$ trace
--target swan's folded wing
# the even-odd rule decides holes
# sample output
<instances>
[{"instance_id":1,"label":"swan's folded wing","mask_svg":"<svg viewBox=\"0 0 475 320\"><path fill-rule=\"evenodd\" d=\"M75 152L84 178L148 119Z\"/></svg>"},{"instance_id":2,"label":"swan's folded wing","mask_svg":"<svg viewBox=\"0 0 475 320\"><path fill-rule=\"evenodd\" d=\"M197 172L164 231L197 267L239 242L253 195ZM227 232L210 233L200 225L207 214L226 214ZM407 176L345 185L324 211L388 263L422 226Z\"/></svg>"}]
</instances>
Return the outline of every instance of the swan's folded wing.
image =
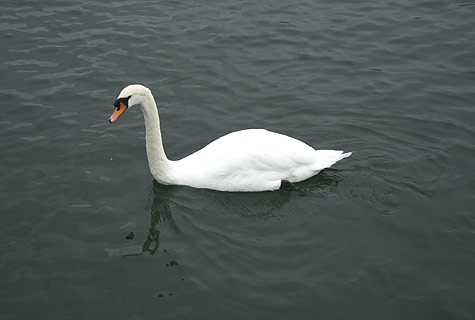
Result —
<instances>
[{"instance_id":1,"label":"swan's folded wing","mask_svg":"<svg viewBox=\"0 0 475 320\"><path fill-rule=\"evenodd\" d=\"M195 181L220 181L219 183L237 184L262 183L269 180L274 183L283 179L300 180L302 175L306 177L316 170L310 168L315 161L315 150L311 147L300 141L287 136L262 129L251 129L234 132L224 136L214 141L195 153L179 161L183 170L188 171L180 175L189 177ZM295 176L297 171L299 177Z\"/></svg>"}]
</instances>

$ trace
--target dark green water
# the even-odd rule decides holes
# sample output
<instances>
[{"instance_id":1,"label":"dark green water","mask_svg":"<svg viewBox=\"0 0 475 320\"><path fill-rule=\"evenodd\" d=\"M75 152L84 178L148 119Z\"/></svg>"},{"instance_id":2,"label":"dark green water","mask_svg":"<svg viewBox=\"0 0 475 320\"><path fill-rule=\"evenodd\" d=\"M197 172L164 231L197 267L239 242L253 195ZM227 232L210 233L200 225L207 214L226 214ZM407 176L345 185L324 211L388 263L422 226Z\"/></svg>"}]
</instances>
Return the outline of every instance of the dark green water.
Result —
<instances>
[{"instance_id":1,"label":"dark green water","mask_svg":"<svg viewBox=\"0 0 475 320\"><path fill-rule=\"evenodd\" d=\"M0 319L473 319L475 312L475 48L475 3L461 1L297 1L291 4L285 1L27 1L5 0L0 15L0 95L2 100L0 126ZM255 193L227 193L181 187L165 187L153 182L146 163L143 118L138 108L131 109L114 126L106 123L119 91L127 84L139 82L151 88L159 106L166 151L171 159L183 157L221 135L238 129L261 127L293 136L315 147L354 151L353 156L299 185L324 190L329 196L304 196L286 191ZM133 231L134 239L124 239Z\"/></svg>"}]
</instances>

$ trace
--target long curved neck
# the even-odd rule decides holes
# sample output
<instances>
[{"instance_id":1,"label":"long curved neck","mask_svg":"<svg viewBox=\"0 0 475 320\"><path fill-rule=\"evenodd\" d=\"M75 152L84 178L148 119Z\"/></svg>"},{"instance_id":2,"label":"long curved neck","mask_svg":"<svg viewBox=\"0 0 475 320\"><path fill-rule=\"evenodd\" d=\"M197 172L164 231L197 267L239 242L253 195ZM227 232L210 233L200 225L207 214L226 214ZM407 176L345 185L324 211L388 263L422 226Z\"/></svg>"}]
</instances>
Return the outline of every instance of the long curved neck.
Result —
<instances>
[{"instance_id":1,"label":"long curved neck","mask_svg":"<svg viewBox=\"0 0 475 320\"><path fill-rule=\"evenodd\" d=\"M168 184L172 182L170 177L171 163L168 159L164 151L160 127L160 124L158 112L156 104L152 95L151 94L146 96L146 97L140 106L143 112L145 121L146 141L146 150L150 169L152 174L157 181L161 183Z\"/></svg>"}]
</instances>

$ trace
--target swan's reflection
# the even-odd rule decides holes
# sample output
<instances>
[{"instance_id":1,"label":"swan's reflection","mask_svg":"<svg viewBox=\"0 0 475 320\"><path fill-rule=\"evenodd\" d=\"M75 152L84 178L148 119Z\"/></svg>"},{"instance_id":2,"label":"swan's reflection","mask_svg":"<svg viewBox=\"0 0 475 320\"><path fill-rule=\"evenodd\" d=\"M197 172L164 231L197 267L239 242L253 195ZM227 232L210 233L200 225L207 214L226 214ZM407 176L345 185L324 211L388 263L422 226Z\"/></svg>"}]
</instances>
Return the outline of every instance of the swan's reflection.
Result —
<instances>
[{"instance_id":1,"label":"swan's reflection","mask_svg":"<svg viewBox=\"0 0 475 320\"><path fill-rule=\"evenodd\" d=\"M141 253L127 254L123 256L134 256L141 255L145 253L152 255L156 253L160 246L160 242L159 240L160 234L159 225L164 223L171 227L175 232L178 232L178 228L172 216L170 208L170 198L174 188L173 186L165 186L160 184L155 180L153 179L151 189L151 205L150 203L151 212L150 225L146 240L143 242Z\"/></svg>"},{"instance_id":2,"label":"swan's reflection","mask_svg":"<svg viewBox=\"0 0 475 320\"><path fill-rule=\"evenodd\" d=\"M337 186L341 179L336 170L326 171L311 179L299 184L299 190L280 190L271 192L243 193L236 193L222 192L204 189L194 189L189 187L160 185L156 180L152 180L150 207L151 212L149 229L140 253L128 254L123 256L137 256L146 253L154 255L160 247L160 225L164 224L176 233L180 231L173 218L170 206L172 202L183 209L194 213L187 218L191 224L197 215L212 224L220 220L226 220L228 215L239 216L250 222L263 221L271 219L283 213L287 215L291 214L292 210L283 209L290 200L305 196L315 196L322 198L334 195L327 190ZM206 219L212 216L212 220Z\"/></svg>"}]
</instances>

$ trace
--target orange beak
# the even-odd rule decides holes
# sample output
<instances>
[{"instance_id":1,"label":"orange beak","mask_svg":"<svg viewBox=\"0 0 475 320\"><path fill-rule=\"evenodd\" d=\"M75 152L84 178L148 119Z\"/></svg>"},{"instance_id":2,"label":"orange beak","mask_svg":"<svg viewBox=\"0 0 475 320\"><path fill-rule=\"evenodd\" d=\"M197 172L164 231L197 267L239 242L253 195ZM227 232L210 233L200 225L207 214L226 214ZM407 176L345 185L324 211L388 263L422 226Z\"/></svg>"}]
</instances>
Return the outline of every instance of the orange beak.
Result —
<instances>
[{"instance_id":1,"label":"orange beak","mask_svg":"<svg viewBox=\"0 0 475 320\"><path fill-rule=\"evenodd\" d=\"M120 102L116 109L110 117L109 120L110 124L111 123L115 122L124 112L127 108L127 107L124 103Z\"/></svg>"}]
</instances>

